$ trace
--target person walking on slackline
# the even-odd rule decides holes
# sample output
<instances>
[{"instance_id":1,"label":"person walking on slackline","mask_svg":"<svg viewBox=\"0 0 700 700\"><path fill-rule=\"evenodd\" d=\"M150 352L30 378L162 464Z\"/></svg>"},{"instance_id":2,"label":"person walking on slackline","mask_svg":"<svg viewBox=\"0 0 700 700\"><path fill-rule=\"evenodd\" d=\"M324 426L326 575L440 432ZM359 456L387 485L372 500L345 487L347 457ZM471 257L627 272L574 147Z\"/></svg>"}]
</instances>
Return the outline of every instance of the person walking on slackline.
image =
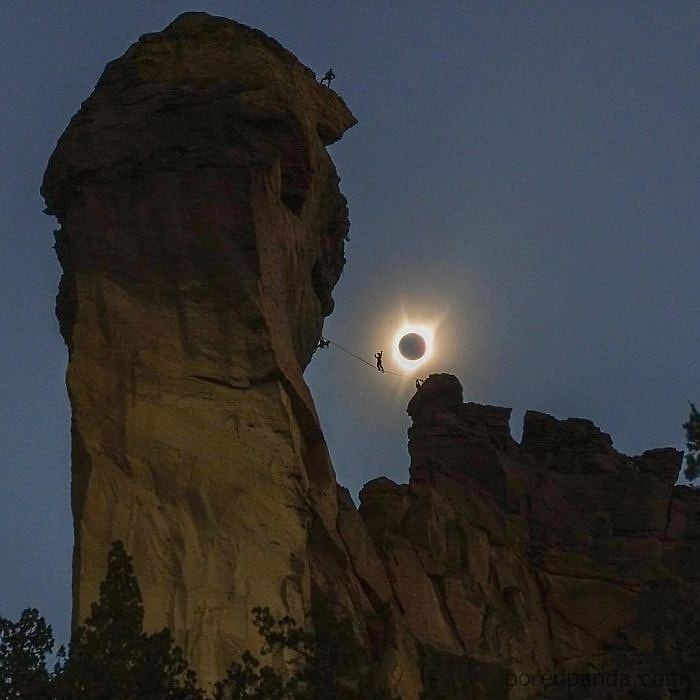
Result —
<instances>
[{"instance_id":1,"label":"person walking on slackline","mask_svg":"<svg viewBox=\"0 0 700 700\"><path fill-rule=\"evenodd\" d=\"M376 367L378 371L383 372L385 371L383 367L382 360L382 356L383 352L381 349L377 354L376 352L374 356L376 360Z\"/></svg>"}]
</instances>

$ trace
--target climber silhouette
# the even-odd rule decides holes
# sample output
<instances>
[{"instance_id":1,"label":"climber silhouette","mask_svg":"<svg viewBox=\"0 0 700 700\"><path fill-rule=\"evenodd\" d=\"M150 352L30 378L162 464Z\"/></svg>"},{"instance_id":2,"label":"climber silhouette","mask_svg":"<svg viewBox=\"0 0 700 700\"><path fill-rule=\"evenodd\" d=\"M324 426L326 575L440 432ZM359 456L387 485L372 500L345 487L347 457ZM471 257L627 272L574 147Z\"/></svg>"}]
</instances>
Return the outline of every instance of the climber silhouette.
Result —
<instances>
[{"instance_id":1,"label":"climber silhouette","mask_svg":"<svg viewBox=\"0 0 700 700\"><path fill-rule=\"evenodd\" d=\"M331 82L336 77L334 73L332 68L329 68L329 69L321 79L320 82L322 85L326 80L328 84L329 89L330 88Z\"/></svg>"},{"instance_id":2,"label":"climber silhouette","mask_svg":"<svg viewBox=\"0 0 700 700\"><path fill-rule=\"evenodd\" d=\"M423 384L424 380L416 378L415 384L416 390L420 389L421 385Z\"/></svg>"},{"instance_id":3,"label":"climber silhouette","mask_svg":"<svg viewBox=\"0 0 700 700\"><path fill-rule=\"evenodd\" d=\"M318 348L321 349L325 349L329 347L330 343L330 341L325 339L321 337L318 343Z\"/></svg>"},{"instance_id":4,"label":"climber silhouette","mask_svg":"<svg viewBox=\"0 0 700 700\"><path fill-rule=\"evenodd\" d=\"M381 349L379 352L374 354L374 356L376 360L376 367L378 371L383 372L385 371L383 367L382 360L382 356L383 352Z\"/></svg>"}]
</instances>

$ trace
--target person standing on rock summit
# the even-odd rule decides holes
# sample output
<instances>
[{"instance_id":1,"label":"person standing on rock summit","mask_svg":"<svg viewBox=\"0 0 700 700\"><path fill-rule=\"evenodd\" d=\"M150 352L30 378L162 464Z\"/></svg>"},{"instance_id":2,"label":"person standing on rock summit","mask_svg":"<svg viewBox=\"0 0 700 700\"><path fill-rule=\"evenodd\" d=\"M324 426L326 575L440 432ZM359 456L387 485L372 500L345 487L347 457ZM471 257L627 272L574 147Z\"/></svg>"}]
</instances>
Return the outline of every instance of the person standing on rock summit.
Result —
<instances>
[{"instance_id":1,"label":"person standing on rock summit","mask_svg":"<svg viewBox=\"0 0 700 700\"><path fill-rule=\"evenodd\" d=\"M332 68L329 68L329 69L321 79L320 82L322 85L326 80L328 84L329 89L330 88L331 82L336 77L334 73Z\"/></svg>"}]
</instances>

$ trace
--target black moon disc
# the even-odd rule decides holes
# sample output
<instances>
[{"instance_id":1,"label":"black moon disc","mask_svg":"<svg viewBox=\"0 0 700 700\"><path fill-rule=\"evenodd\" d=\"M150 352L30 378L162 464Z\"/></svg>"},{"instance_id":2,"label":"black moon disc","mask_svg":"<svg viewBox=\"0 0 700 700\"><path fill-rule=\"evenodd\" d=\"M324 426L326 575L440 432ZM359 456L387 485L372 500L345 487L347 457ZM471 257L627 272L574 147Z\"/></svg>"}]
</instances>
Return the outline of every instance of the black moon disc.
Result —
<instances>
[{"instance_id":1,"label":"black moon disc","mask_svg":"<svg viewBox=\"0 0 700 700\"><path fill-rule=\"evenodd\" d=\"M398 348L400 353L405 359L413 361L421 359L424 355L426 351L426 341L419 333L411 332L402 336L398 344Z\"/></svg>"}]
</instances>

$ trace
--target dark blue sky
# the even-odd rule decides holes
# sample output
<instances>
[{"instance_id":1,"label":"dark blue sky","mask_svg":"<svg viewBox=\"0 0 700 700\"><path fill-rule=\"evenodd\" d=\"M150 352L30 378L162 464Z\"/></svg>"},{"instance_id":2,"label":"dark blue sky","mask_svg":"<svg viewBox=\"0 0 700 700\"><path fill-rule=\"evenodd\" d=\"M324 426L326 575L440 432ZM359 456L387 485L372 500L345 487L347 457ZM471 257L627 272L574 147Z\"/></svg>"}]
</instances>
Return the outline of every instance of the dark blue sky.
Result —
<instances>
[{"instance_id":1,"label":"dark blue sky","mask_svg":"<svg viewBox=\"0 0 700 700\"><path fill-rule=\"evenodd\" d=\"M338 78L334 84L360 121L332 151L350 204L352 225L347 269L336 291L336 310L325 326L328 337L367 357L389 344L404 315L415 323L440 321L433 371L450 371L461 377L467 400L515 407L512 432L519 440L522 412L530 407L560 416L587 416L613 435L617 448L632 454L664 444L682 447L687 398L700 400L698 263L700 259L700 3L684 2L429 2L164 2L75 0L69 3L5 0L0 28L0 198L1 228L0 315L0 615L16 616L24 606L38 606L65 640L69 612L72 529L69 508L69 416L63 376L67 357L52 310L60 272L52 248L53 220L43 215L38 190L46 161L65 125L92 89L106 62L120 55L140 34L161 29L183 10L201 9L254 25L276 38L319 74L332 65ZM333 349L319 353L307 372L341 483L356 493L365 481L382 473L402 482L407 476L405 404L412 394L412 382L379 374Z\"/></svg>"}]
</instances>

